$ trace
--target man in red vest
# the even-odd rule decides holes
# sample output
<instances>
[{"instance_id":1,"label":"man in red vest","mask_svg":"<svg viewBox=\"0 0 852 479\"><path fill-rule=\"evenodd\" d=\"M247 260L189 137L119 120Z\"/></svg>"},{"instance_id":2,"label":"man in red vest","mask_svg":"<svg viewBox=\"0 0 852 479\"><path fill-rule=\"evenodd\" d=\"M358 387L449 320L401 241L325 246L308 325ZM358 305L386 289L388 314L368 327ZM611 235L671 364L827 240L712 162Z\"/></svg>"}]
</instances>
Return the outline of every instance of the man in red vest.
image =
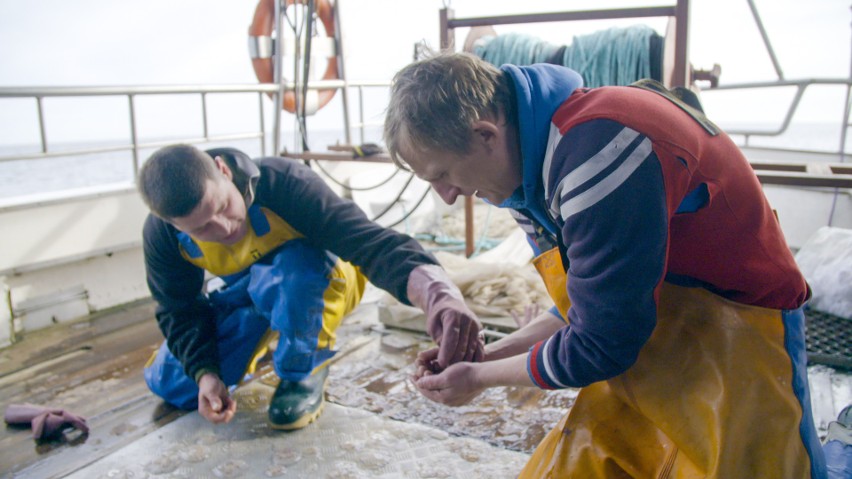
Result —
<instances>
[{"instance_id":1,"label":"man in red vest","mask_svg":"<svg viewBox=\"0 0 852 479\"><path fill-rule=\"evenodd\" d=\"M476 196L496 206L510 209L536 253L535 263L556 305L513 335L487 346L484 363L461 362L446 368L436 362L438 350L421 353L416 385L425 396L450 405L463 404L488 387L511 385L545 388L582 387L572 410L539 445L520 477L699 477L732 478L757 477L819 478L825 476L825 462L813 422L807 381L803 310L810 293L753 171L734 143L699 111L652 82L630 87L582 88L580 75L564 67L545 64L495 67L469 54L440 54L407 66L396 75L385 123L385 142L393 159L428 182L449 205L460 196Z\"/></svg>"}]
</instances>

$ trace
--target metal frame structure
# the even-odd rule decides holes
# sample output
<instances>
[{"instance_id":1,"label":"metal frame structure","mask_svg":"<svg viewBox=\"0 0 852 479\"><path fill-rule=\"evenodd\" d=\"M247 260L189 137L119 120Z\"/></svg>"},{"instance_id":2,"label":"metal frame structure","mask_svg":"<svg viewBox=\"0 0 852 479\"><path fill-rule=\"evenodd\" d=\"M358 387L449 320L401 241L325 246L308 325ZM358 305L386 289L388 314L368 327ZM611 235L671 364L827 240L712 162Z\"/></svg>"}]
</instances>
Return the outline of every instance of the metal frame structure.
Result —
<instances>
[{"instance_id":1,"label":"metal frame structure","mask_svg":"<svg viewBox=\"0 0 852 479\"><path fill-rule=\"evenodd\" d=\"M440 47L442 51L455 49L455 28L537 23L631 18L670 17L675 20L675 48L673 72L670 86L687 86L689 82L688 46L689 0L676 0L676 4L672 6L573 11L466 18L455 18L454 10L447 7L440 10L439 18L440 38ZM469 257L475 252L473 220L473 198L465 197L465 254Z\"/></svg>"},{"instance_id":2,"label":"metal frame structure","mask_svg":"<svg viewBox=\"0 0 852 479\"><path fill-rule=\"evenodd\" d=\"M745 130L727 130L728 134L743 135L747 146L750 136L776 136L786 132L806 88L813 85L844 85L848 89L840 145L837 153L838 163L829 164L823 163L751 162L758 179L764 184L811 187L852 188L852 168L844 164L846 156L845 150L846 134L849 126L852 91L852 62L850 66L850 77L846 79L820 79L786 80L753 0L747 0L755 22L778 77L777 81L719 86L712 82L710 90L737 90L776 87L797 87L797 92L780 127L775 131ZM441 50L455 50L455 28L552 22L630 18L671 17L675 21L673 73L669 87L690 86L699 72L691 73L688 58L690 0L677 0L673 6L555 12L469 18L456 18L453 9L441 8L439 16L440 44ZM473 203L472 198L465 198L466 253L469 257L474 252Z\"/></svg>"},{"instance_id":3,"label":"metal frame structure","mask_svg":"<svg viewBox=\"0 0 852 479\"><path fill-rule=\"evenodd\" d=\"M676 37L672 86L684 86L688 85L688 44L689 0L676 0L676 4L672 6L573 11L466 18L456 18L453 10L449 8L440 9L440 44L441 50L455 49L455 29L465 27L521 24L589 20L600 20L629 18L672 17L675 21Z\"/></svg>"}]
</instances>

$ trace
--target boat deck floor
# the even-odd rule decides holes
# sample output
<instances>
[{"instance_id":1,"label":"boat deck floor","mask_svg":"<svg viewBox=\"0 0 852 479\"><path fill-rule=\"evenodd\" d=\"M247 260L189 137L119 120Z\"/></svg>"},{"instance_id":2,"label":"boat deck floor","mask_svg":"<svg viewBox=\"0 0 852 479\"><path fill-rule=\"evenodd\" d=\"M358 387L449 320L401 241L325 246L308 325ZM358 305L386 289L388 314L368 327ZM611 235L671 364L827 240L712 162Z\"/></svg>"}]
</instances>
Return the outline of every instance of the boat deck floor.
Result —
<instances>
[{"instance_id":1,"label":"boat deck floor","mask_svg":"<svg viewBox=\"0 0 852 479\"><path fill-rule=\"evenodd\" d=\"M148 391L141 369L163 338L153 319L154 303L142 301L121 308L29 334L19 342L0 351L0 399L4 405L26 403L61 408L88 418L89 434L70 429L53 439L33 441L30 428L6 425L0 433L0 477L338 477L497 477L515 477L531 451L547 431L569 408L577 392L571 389L553 394L531 389L499 388L489 391L467 406L452 409L429 401L416 392L409 380L416 353L430 345L427 337L417 333L387 329L378 321L378 303L365 302L345 320L338 331L337 350L330 370L325 411L315 423L297 432L279 432L267 427L266 406L278 380L268 363L263 362L257 373L234 391L239 410L231 424L213 426L195 413L176 410Z\"/></svg>"},{"instance_id":2,"label":"boat deck floor","mask_svg":"<svg viewBox=\"0 0 852 479\"><path fill-rule=\"evenodd\" d=\"M267 427L265 410L278 379L267 363L233 392L239 405L236 417L227 425L210 425L195 412L178 411L149 392L142 376L142 367L163 339L153 319L154 304L147 300L29 334L19 342L0 351L0 399L3 405L26 403L62 408L88 418L89 434L70 429L53 439L34 441L28 428L7 425L0 433L0 477L140 478L145 477L327 477L332 478L515 477L540 439L572 405L578 390L542 391L530 388L493 388L468 405L452 409L426 400L414 389L409 380L416 353L430 345L428 338L415 332L386 328L379 320L380 303L368 300L348 316L338 331L337 354L332 361L325 410L316 422L296 432L280 432ZM852 396L852 379L829 368L816 367L811 375L817 425L823 427Z\"/></svg>"}]
</instances>

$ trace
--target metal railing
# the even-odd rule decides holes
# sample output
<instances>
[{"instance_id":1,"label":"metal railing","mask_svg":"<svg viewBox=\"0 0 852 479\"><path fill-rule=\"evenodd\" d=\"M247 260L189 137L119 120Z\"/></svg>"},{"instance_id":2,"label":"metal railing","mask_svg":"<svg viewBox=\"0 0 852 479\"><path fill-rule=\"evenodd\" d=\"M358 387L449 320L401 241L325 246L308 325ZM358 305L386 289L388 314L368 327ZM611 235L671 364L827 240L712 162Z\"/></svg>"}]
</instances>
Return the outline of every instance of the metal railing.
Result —
<instances>
[{"instance_id":1,"label":"metal railing","mask_svg":"<svg viewBox=\"0 0 852 479\"><path fill-rule=\"evenodd\" d=\"M40 153L20 154L0 157L0 162L19 160L50 158L102 153L126 151L132 152L134 177L139 167L139 150L146 148L156 148L173 142L198 143L258 138L261 143L261 148L265 150L265 139L263 93L274 93L277 89L275 85L228 85L224 86L137 86L115 87L12 87L0 88L0 100L10 98L34 98L37 110L38 126L40 141ZM51 151L48 139L43 104L45 98L91 97L102 97L115 96L126 97L128 104L127 120L130 127L129 143L117 146L55 151ZM141 96L154 95L186 95L193 94L200 96L203 131L202 137L183 138L166 142L140 142L137 128L138 122L136 106L136 99ZM209 119L207 108L207 95L225 93L257 93L259 109L260 129L256 132L234 135L210 135L208 127Z\"/></svg>"},{"instance_id":2,"label":"metal railing","mask_svg":"<svg viewBox=\"0 0 852 479\"><path fill-rule=\"evenodd\" d=\"M753 136L763 136L768 137L782 135L787 131L798 108L807 88L815 85L826 86L844 86L848 89L852 88L852 79L834 78L811 78L807 79L767 81L720 85L706 91L739 91L757 89L796 87L796 92L791 100L783 119L777 129L771 130L740 129L732 128L724 129L728 134L741 135L745 137L745 146L749 146L749 138ZM846 108L841 124L849 122L849 112ZM843 155L843 144L836 153Z\"/></svg>"},{"instance_id":3,"label":"metal railing","mask_svg":"<svg viewBox=\"0 0 852 479\"><path fill-rule=\"evenodd\" d=\"M842 85L846 87L846 96L843 117L841 121L841 132L838 150L829 153L836 154L840 163L844 163L847 155L845 149L847 131L850 125L850 100L852 100L852 59L850 59L850 70L848 78L835 79L817 78L790 80L786 78L763 23L761 16L753 0L746 0L764 46L775 71L777 79L773 81L757 82L723 85L713 85L709 91L729 90L738 91L753 89L785 87L796 86L796 92L788 108L781 125L775 130L770 131L751 129L725 129L728 134L740 135L744 137L745 147L750 147L749 141L752 136L765 137L779 136L787 131L799 105L800 101L808 87L814 85ZM796 151L786 148L764 148L769 150L786 151Z\"/></svg>"},{"instance_id":4,"label":"metal railing","mask_svg":"<svg viewBox=\"0 0 852 479\"><path fill-rule=\"evenodd\" d=\"M274 84L232 85L138 86L70 87L0 87L0 100L16 98L34 99L33 107L37 110L37 125L40 143L38 152L0 156L0 163L11 161L69 157L94 154L120 152L131 152L134 180L140 165L140 150L156 148L176 143L196 144L255 139L259 141L261 154L266 155L268 138L276 132L267 130L265 95L273 95L278 92L278 86ZM47 132L48 119L45 115L44 102L45 98L102 97L126 97L127 105L126 120L129 126L129 138L127 143L117 145L55 150L51 146ZM138 130L138 114L136 102L138 98L153 95L197 95L200 99L200 111L202 130L201 136L191 136L160 141L141 141ZM255 130L239 133L211 135L209 128L210 116L207 105L209 95L236 94L252 93L257 94L259 127ZM358 122L344 121L344 133L347 140L351 137L350 128L359 130L362 144L365 138L365 129L373 125L364 121L364 89L369 88L388 88L389 82L347 82L343 80L320 80L308 84L308 89L347 88L355 89L358 94Z\"/></svg>"}]
</instances>

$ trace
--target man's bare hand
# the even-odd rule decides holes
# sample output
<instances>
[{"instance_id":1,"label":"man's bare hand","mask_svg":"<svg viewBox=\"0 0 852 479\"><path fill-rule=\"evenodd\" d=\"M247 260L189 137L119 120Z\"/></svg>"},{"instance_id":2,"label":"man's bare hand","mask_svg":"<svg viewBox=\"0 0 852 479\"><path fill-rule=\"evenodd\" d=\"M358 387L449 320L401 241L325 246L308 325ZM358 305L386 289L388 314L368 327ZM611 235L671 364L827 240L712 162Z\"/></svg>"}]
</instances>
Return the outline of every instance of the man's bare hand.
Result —
<instances>
[{"instance_id":1,"label":"man's bare hand","mask_svg":"<svg viewBox=\"0 0 852 479\"><path fill-rule=\"evenodd\" d=\"M513 311L509 312L520 329L524 327L540 314L540 306L535 303L524 306L524 316L522 317Z\"/></svg>"},{"instance_id":2,"label":"man's bare hand","mask_svg":"<svg viewBox=\"0 0 852 479\"><path fill-rule=\"evenodd\" d=\"M484 387L479 386L475 372L479 364L465 362L461 362L452 365L435 375L430 370L414 381L415 386L424 396L433 401L452 406L460 406L468 403L483 391Z\"/></svg>"},{"instance_id":3,"label":"man's bare hand","mask_svg":"<svg viewBox=\"0 0 852 479\"><path fill-rule=\"evenodd\" d=\"M216 424L221 423L228 423L233 417L236 411L236 402L230 397L227 387L216 374L208 373L202 376L198 384L199 388L198 399L198 410L200 415L212 423Z\"/></svg>"},{"instance_id":4,"label":"man's bare hand","mask_svg":"<svg viewBox=\"0 0 852 479\"><path fill-rule=\"evenodd\" d=\"M412 378L414 382L425 376L439 373L443 370L438 363L437 359L439 352L438 347L420 352L418 355L415 362L415 372Z\"/></svg>"}]
</instances>

